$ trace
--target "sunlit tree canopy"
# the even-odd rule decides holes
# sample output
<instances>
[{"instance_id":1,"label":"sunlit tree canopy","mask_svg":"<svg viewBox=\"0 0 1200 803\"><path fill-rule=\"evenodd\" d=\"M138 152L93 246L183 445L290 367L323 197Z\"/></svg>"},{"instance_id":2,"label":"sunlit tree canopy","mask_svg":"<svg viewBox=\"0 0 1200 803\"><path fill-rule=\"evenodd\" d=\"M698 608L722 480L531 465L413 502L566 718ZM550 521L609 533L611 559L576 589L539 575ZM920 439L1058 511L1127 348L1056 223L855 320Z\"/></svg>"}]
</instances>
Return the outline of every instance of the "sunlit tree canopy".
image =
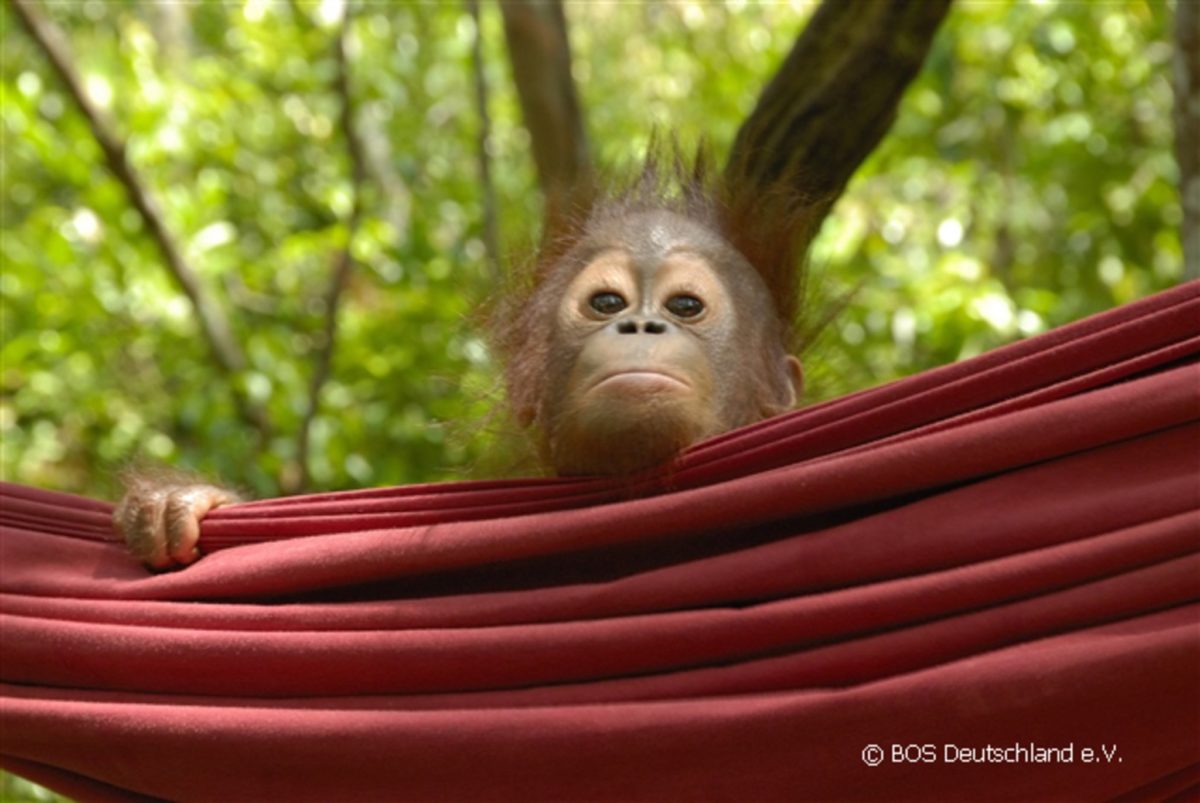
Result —
<instances>
[{"instance_id":1,"label":"sunlit tree canopy","mask_svg":"<svg viewBox=\"0 0 1200 803\"><path fill-rule=\"evenodd\" d=\"M128 159L158 206L168 231L229 324L246 364L223 373L199 334L197 312L171 275L124 187L107 165L91 128L9 6L3 12L4 195L0 423L4 479L112 496L116 470L136 459L182 465L268 495L290 488L315 358L323 346L328 284L346 238L353 265L337 308L337 342L312 424L307 466L312 489L475 477L497 464L488 411L497 406L498 372L478 328L478 307L498 286L489 259L478 138L485 120L477 101L480 74L485 85L486 155L502 255L519 260L536 241L542 203L496 6L483 4L478 28L463 4L370 3L352 8L344 55L366 177L359 187L342 124L336 46L345 9L336 2L116 3L94 1L44 4L41 11L60 28L88 97L128 144ZM836 204L811 254L813 313L845 305L804 354L810 403L973 355L1175 284L1183 277L1177 175L1172 149L1170 5L1131 3L961 2L952 9L891 130ZM596 162L616 171L637 164L656 130L725 154L759 94L813 11L810 3L567 3L573 78ZM255 433L236 407L239 397L262 411L270 430ZM482 71L471 62L478 34Z\"/></svg>"}]
</instances>

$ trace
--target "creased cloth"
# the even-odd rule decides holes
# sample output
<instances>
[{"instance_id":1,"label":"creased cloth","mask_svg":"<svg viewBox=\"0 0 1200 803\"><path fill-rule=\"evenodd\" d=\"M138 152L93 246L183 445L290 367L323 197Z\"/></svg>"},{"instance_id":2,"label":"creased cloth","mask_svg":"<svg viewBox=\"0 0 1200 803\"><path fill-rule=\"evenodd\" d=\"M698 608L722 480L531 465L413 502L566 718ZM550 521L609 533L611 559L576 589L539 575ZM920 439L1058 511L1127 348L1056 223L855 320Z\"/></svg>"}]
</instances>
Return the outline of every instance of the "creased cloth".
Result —
<instances>
[{"instance_id":1,"label":"creased cloth","mask_svg":"<svg viewBox=\"0 0 1200 803\"><path fill-rule=\"evenodd\" d=\"M152 576L111 539L109 503L11 484L0 489L0 766L85 800L677 801L1167 799L1200 794L1200 287L1195 282L992 352L728 433L690 449L667 474L634 486L605 480L536 479L423 485L266 500L217 509L202 524L203 560L182 571Z\"/></svg>"}]
</instances>

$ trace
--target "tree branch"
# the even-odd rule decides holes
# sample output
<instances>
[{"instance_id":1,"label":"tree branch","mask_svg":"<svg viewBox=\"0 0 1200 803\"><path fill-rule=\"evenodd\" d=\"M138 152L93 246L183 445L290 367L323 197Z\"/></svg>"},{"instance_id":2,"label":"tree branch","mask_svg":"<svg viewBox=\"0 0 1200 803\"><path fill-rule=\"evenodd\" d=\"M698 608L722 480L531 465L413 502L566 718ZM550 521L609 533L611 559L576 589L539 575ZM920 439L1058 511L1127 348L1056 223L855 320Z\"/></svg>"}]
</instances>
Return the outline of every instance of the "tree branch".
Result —
<instances>
[{"instance_id":1,"label":"tree branch","mask_svg":"<svg viewBox=\"0 0 1200 803\"><path fill-rule=\"evenodd\" d=\"M783 182L791 185L806 198L819 200L828 210L854 172L891 127L902 94L918 72L930 48L936 30L949 9L952 0L826 0L817 9L784 62L763 91L756 107L738 131L725 172L733 184L747 182L765 187Z\"/></svg>"},{"instance_id":2,"label":"tree branch","mask_svg":"<svg viewBox=\"0 0 1200 803\"><path fill-rule=\"evenodd\" d=\"M354 264L352 246L362 215L362 189L367 173L365 150L355 125L356 108L350 82L350 70L347 48L352 17L349 3L345 9L338 34L335 41L336 71L332 88L341 101L339 125L351 164L351 212L345 223L345 242L335 255L330 283L324 298L324 313L323 338L317 353L309 384L307 402L297 441L297 462L300 475L294 479L284 477L284 492L297 492L307 488L311 479L308 466L312 425L319 410L321 390L329 378L337 337L339 308Z\"/></svg>"},{"instance_id":3,"label":"tree branch","mask_svg":"<svg viewBox=\"0 0 1200 803\"><path fill-rule=\"evenodd\" d=\"M1184 260L1184 277L1190 279L1200 279L1200 9L1195 2L1178 1L1175 8L1174 106L1175 150L1179 172L1179 183L1183 217L1181 232Z\"/></svg>"},{"instance_id":4,"label":"tree branch","mask_svg":"<svg viewBox=\"0 0 1200 803\"><path fill-rule=\"evenodd\" d=\"M491 173L491 160L487 147L491 129L491 122L488 110L488 88L484 67L479 0L466 0L466 6L475 26L471 57L476 109L479 125L477 140L477 155L482 195L483 230L488 267L494 283L498 284L501 278L500 257L500 245L495 188Z\"/></svg>"},{"instance_id":5,"label":"tree branch","mask_svg":"<svg viewBox=\"0 0 1200 803\"><path fill-rule=\"evenodd\" d=\"M570 51L565 18L561 0L500 0L508 51L525 124L529 131L540 184L546 197L547 211L552 215L591 170L589 151L584 124L571 71Z\"/></svg>"},{"instance_id":6,"label":"tree branch","mask_svg":"<svg viewBox=\"0 0 1200 803\"><path fill-rule=\"evenodd\" d=\"M47 58L53 69L84 116L111 172L123 186L132 204L139 213L162 256L167 270L190 301L197 315L200 331L221 370L229 376L245 368L247 362L220 307L209 297L198 277L169 232L158 206L128 158L126 144L116 133L100 111L89 99L73 66L63 34L29 0L10 0L10 4L28 32ZM265 437L270 430L265 412L235 387L233 391L239 413Z\"/></svg>"}]
</instances>

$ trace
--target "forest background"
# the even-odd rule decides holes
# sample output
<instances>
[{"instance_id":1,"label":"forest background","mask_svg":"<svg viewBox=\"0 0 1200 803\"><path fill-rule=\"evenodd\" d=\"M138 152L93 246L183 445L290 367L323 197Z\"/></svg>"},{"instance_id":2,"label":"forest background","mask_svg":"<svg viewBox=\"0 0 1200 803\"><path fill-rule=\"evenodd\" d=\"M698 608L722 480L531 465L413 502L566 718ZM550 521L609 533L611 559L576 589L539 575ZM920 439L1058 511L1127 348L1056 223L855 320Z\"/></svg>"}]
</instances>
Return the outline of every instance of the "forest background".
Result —
<instances>
[{"instance_id":1,"label":"forest background","mask_svg":"<svg viewBox=\"0 0 1200 803\"><path fill-rule=\"evenodd\" d=\"M127 147L127 159L211 309L227 323L237 360L231 366L202 334L202 318L97 142L96 132L8 5L3 7L3 207L0 380L0 476L7 480L112 498L118 469L139 460L187 467L261 494L469 478L496 471L498 370L477 327L479 304L497 290L499 266L535 245L543 203L496 5L369 3L346 10L342 2L44 3L39 10L58 29L85 96ZM1173 4L1159 2L965 2L954 4L883 142L855 175L811 252L817 295L829 299L853 289L848 304L806 351L807 404L970 356L1177 284L1185 275L1172 106ZM691 145L705 139L721 157L813 10L811 2L730 2L567 3L572 72L593 161L621 170L637 165L656 129ZM331 296L331 279L347 255L344 286Z\"/></svg>"}]
</instances>

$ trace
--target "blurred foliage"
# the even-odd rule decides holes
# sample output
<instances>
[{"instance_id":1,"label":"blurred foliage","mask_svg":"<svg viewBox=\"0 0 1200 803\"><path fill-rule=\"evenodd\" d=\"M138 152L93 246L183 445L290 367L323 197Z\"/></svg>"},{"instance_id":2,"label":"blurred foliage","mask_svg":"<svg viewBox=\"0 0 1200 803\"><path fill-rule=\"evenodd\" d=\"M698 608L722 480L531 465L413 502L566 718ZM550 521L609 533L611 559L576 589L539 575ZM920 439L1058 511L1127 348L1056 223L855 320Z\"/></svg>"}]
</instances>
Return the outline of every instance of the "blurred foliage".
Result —
<instances>
[{"instance_id":1,"label":"blurred foliage","mask_svg":"<svg viewBox=\"0 0 1200 803\"><path fill-rule=\"evenodd\" d=\"M857 175L824 234L817 264L840 282L862 282L850 309L831 327L839 343L825 343L836 371L829 384L840 392L883 378L961 359L1173 285L1183 276L1176 166L1172 154L1170 9L1163 3L1045 3L963 3L953 10L920 79L910 88L891 134Z\"/></svg>"},{"instance_id":2,"label":"blurred foliage","mask_svg":"<svg viewBox=\"0 0 1200 803\"><path fill-rule=\"evenodd\" d=\"M49 790L31 783L19 777L0 771L0 801L7 803L60 803L69 799L56 794Z\"/></svg>"},{"instance_id":3,"label":"blurred foliage","mask_svg":"<svg viewBox=\"0 0 1200 803\"><path fill-rule=\"evenodd\" d=\"M130 154L207 287L229 311L251 366L231 380L217 372L188 302L170 278L121 185L107 172L85 122L7 8L3 12L3 346L0 362L0 468L5 479L103 496L114 495L113 472L135 458L187 466L262 494L277 493L282 468L294 457L309 376L321 336L323 297L351 204L350 160L337 121L340 100L333 88L337 3L152 4L91 1L46 6L67 36L89 93L130 141ZM1180 277L1179 214L1171 152L1169 8L1161 3L995 3L963 3L953 11L891 134L856 177L814 249L815 295L828 300L856 287L848 306L807 353L810 402L963 358L1171 285ZM475 327L476 306L493 288L482 240L470 54L475 28L459 4L372 3L355 10L351 79L371 162L364 221L351 244L359 263L340 311L339 343L313 432L312 476L320 489L469 477L494 440L486 412L497 404L496 370ZM604 165L636 164L654 128L676 130L684 143L707 137L722 154L812 9L807 3L575 3L568 7L576 74L596 155ZM535 239L539 200L495 6L486 5L481 19L492 129L489 145L506 247L518 253ZM266 406L274 426L271 441L260 445L234 412L229 381Z\"/></svg>"},{"instance_id":4,"label":"blurred foliage","mask_svg":"<svg viewBox=\"0 0 1200 803\"><path fill-rule=\"evenodd\" d=\"M115 494L114 472L136 458L185 466L263 494L277 493L281 468L294 454L312 360L321 337L322 299L351 203L350 161L337 124L339 101L333 86L337 3L151 4L89 1L47 7L68 38L90 95L115 121L178 240L233 319L251 366L234 380L270 411L275 435L262 446L235 415L229 387L197 334L193 310L170 279L119 183L107 172L85 122L6 7L2 13L4 206L1 252L0 471L4 479L102 496ZM1181 276L1175 168L1171 155L1169 7L1161 3L960 3L951 14L890 135L855 178L818 241L813 260L815 297L833 300L856 288L847 306L806 354L811 402L970 356L1169 286ZM492 289L483 242L469 54L475 27L458 4L372 3L354 13L351 79L371 160L365 220L351 244L359 263L340 312L339 344L314 430L312 475L321 489L468 477L495 439L486 426L498 386L494 365L475 327L475 309ZM568 7L577 78L596 155L606 165L629 166L639 159L654 128L678 131L684 143L708 138L722 154L811 10L808 4L728 2L580 3ZM516 253L535 238L539 201L496 8L485 5L482 26L492 132L488 142L506 244ZM4 800L48 799L8 775L0 783Z\"/></svg>"}]
</instances>

